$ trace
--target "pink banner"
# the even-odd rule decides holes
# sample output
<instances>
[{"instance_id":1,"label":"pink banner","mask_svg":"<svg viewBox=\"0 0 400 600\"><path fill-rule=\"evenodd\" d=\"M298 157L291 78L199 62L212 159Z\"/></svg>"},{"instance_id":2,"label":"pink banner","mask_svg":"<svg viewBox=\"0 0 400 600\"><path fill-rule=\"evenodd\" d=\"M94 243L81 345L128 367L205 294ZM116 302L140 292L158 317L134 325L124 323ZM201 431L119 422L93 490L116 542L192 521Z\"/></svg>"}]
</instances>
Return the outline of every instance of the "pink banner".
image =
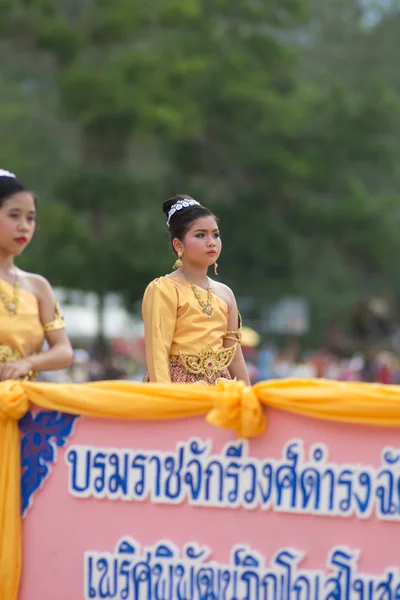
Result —
<instances>
[{"instance_id":1,"label":"pink banner","mask_svg":"<svg viewBox=\"0 0 400 600\"><path fill-rule=\"evenodd\" d=\"M237 440L231 433L208 426L202 418L164 422L132 422L70 417L56 413L29 414L21 423L23 464L22 481L24 507L23 534L24 549L21 600L71 600L101 598L176 600L221 599L390 599L400 598L399 554L397 547L400 528L400 447L398 431L317 421L269 410L267 433L254 441Z\"/></svg>"}]
</instances>

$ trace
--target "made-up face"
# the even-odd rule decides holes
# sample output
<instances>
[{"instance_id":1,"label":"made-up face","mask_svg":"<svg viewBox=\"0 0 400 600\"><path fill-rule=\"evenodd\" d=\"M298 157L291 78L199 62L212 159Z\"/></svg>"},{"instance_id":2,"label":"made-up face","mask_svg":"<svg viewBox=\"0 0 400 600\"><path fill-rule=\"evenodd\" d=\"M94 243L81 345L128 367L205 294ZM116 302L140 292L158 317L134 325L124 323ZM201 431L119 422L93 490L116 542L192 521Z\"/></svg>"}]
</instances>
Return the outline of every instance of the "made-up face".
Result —
<instances>
[{"instance_id":1,"label":"made-up face","mask_svg":"<svg viewBox=\"0 0 400 600\"><path fill-rule=\"evenodd\" d=\"M0 207L0 251L7 255L11 255L15 256L21 254L26 247L31 241L35 231L36 221L36 212L35 201L33 195L26 191L21 191L4 200Z\"/></svg>"},{"instance_id":2,"label":"made-up face","mask_svg":"<svg viewBox=\"0 0 400 600\"><path fill-rule=\"evenodd\" d=\"M202 217L195 220L186 234L183 241L176 240L174 246L176 250L182 252L183 256L183 260L195 265L208 267L216 262L221 252L222 244L217 223L214 217L208 216Z\"/></svg>"}]
</instances>

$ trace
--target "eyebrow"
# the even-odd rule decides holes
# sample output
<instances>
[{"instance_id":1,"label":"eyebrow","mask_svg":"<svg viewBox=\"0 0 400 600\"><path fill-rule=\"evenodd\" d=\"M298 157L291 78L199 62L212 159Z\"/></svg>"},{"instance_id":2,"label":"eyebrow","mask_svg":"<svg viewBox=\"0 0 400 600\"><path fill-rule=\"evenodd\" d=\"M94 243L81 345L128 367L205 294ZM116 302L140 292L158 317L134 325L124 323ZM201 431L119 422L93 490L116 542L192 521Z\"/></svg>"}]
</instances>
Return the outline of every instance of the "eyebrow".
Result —
<instances>
[{"instance_id":1,"label":"eyebrow","mask_svg":"<svg viewBox=\"0 0 400 600\"><path fill-rule=\"evenodd\" d=\"M8 210L11 212L12 211L20 212L23 212L22 209L21 209L17 207L12 207ZM36 211L34 210L32 210L27 213L30 215L36 215Z\"/></svg>"},{"instance_id":2,"label":"eyebrow","mask_svg":"<svg viewBox=\"0 0 400 600\"><path fill-rule=\"evenodd\" d=\"M209 230L205 229L198 229L193 231L195 232L193 233L200 232L206 233ZM217 229L213 229L212 232L212 233L217 232L219 231L218 227Z\"/></svg>"}]
</instances>

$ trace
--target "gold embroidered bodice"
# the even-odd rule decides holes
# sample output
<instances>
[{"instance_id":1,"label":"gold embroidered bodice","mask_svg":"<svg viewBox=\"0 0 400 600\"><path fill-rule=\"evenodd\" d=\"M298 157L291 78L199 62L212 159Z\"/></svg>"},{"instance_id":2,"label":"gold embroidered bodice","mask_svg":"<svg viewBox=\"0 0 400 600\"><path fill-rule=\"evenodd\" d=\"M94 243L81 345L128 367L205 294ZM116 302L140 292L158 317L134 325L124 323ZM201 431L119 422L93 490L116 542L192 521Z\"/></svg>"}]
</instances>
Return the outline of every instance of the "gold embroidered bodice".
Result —
<instances>
[{"instance_id":1,"label":"gold embroidered bodice","mask_svg":"<svg viewBox=\"0 0 400 600\"><path fill-rule=\"evenodd\" d=\"M44 325L41 322L39 312L39 305L36 296L30 292L21 289L19 293L19 299L17 309L17 314L13 315L9 314L0 301L0 363L12 361L22 357L26 357L41 351L43 345L46 332L63 328L64 324L59 310L58 303L55 307L55 316L53 321ZM13 292L13 286L1 279L1 284L7 292L11 296Z\"/></svg>"},{"instance_id":2,"label":"gold embroidered bodice","mask_svg":"<svg viewBox=\"0 0 400 600\"><path fill-rule=\"evenodd\" d=\"M207 369L213 373L228 367L233 360L240 337L239 329L228 333L228 306L220 297L213 295L213 311L211 319L205 315L188 282L172 276L165 276L152 281L145 291L142 306L145 334L146 361L151 382L170 383L170 360L179 360L188 371L210 378L212 374ZM225 338L237 343L229 348L224 348ZM198 287L199 294L206 301L208 292Z\"/></svg>"}]
</instances>

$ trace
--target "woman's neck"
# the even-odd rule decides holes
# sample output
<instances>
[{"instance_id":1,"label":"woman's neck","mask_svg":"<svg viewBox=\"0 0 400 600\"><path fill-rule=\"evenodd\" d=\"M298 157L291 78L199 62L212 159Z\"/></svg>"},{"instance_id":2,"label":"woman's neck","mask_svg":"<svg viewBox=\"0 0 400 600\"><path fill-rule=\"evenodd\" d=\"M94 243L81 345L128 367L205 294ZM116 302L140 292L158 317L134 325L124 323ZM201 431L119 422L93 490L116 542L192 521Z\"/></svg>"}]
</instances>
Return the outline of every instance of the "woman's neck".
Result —
<instances>
[{"instance_id":1,"label":"woman's neck","mask_svg":"<svg viewBox=\"0 0 400 600\"><path fill-rule=\"evenodd\" d=\"M200 268L190 265L186 264L181 267L180 270L184 278L191 283L197 286L202 287L206 289L209 285L207 274L207 268Z\"/></svg>"},{"instance_id":2,"label":"woman's neck","mask_svg":"<svg viewBox=\"0 0 400 600\"><path fill-rule=\"evenodd\" d=\"M3 253L0 249L0 273L5 274L11 274L15 272L16 268L14 264L14 260L13 256Z\"/></svg>"}]
</instances>

